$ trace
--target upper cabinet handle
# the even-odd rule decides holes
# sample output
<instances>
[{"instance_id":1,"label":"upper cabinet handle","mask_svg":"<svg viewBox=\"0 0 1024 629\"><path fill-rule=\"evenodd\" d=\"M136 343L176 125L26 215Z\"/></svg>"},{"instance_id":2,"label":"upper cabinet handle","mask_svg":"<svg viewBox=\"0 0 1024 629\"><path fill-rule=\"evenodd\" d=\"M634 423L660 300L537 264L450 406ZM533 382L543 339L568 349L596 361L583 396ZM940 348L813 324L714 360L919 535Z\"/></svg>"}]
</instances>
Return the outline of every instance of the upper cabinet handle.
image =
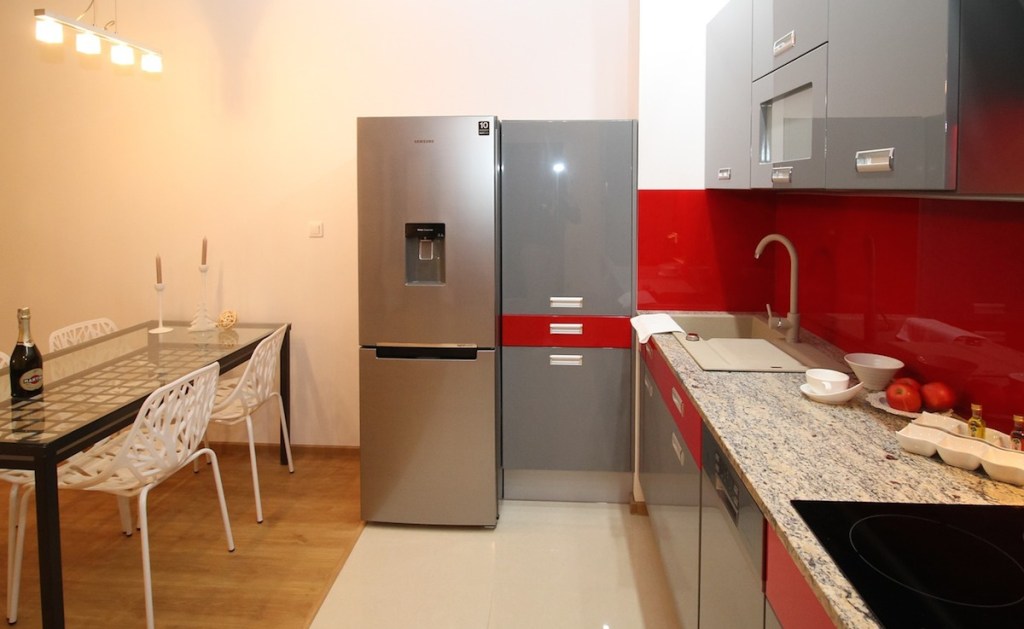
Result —
<instances>
[{"instance_id":1,"label":"upper cabinet handle","mask_svg":"<svg viewBox=\"0 0 1024 629\"><path fill-rule=\"evenodd\" d=\"M773 45L773 56L777 56L787 51L795 46L795 31L791 31L775 41Z\"/></svg>"},{"instance_id":2,"label":"upper cabinet handle","mask_svg":"<svg viewBox=\"0 0 1024 629\"><path fill-rule=\"evenodd\" d=\"M894 164L894 148L889 148L859 151L856 152L855 157L856 169L858 173L884 172L892 172Z\"/></svg>"}]
</instances>

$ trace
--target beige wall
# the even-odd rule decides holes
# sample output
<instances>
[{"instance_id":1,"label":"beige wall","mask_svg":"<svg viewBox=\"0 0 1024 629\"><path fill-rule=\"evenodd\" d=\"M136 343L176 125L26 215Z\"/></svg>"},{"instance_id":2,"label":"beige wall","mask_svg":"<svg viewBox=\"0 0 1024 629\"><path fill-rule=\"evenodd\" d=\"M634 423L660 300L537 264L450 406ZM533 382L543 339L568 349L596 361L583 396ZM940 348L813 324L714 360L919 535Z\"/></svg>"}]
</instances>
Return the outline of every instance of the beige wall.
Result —
<instances>
[{"instance_id":1,"label":"beige wall","mask_svg":"<svg viewBox=\"0 0 1024 629\"><path fill-rule=\"evenodd\" d=\"M16 307L31 305L35 338L44 342L50 331L69 322L106 315L125 325L155 316L153 256L159 251L165 264L165 318L191 318L199 295L200 239L210 238L210 310L235 309L243 321L291 321L294 442L302 444L353 445L358 444L355 167L355 117L364 115L493 114L503 118L637 118L638 0L452 0L414 1L156 0L119 2L119 33L165 53L164 75L118 72L106 61L76 55L70 34L62 47L48 48L33 41L32 8L41 7L76 18L86 1L0 2L0 53L3 96L0 100L0 270L0 349L14 346ZM113 0L98 0L98 24L113 18ZM307 238L308 221L324 222L324 239ZM263 441L277 438L267 429Z\"/></svg>"}]
</instances>

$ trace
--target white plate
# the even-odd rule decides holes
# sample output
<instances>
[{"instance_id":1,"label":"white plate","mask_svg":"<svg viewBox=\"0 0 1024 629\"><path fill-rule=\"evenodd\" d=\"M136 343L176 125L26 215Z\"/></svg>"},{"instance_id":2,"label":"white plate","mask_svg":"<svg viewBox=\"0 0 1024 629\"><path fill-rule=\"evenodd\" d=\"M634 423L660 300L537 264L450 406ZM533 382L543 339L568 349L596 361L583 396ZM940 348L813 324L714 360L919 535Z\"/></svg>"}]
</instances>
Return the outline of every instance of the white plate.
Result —
<instances>
[{"instance_id":1,"label":"white plate","mask_svg":"<svg viewBox=\"0 0 1024 629\"><path fill-rule=\"evenodd\" d=\"M886 393L883 389L882 391L874 391L868 394L866 398L869 404L874 407L892 414L910 418L916 418L920 416L921 412L914 412L904 411L892 408L888 403L886 397Z\"/></svg>"},{"instance_id":2,"label":"white plate","mask_svg":"<svg viewBox=\"0 0 1024 629\"><path fill-rule=\"evenodd\" d=\"M826 394L819 394L813 391L807 383L799 385L800 391L806 396L812 400L817 402L829 404L841 404L846 402L853 398L861 389L863 385L860 383L843 391Z\"/></svg>"}]
</instances>

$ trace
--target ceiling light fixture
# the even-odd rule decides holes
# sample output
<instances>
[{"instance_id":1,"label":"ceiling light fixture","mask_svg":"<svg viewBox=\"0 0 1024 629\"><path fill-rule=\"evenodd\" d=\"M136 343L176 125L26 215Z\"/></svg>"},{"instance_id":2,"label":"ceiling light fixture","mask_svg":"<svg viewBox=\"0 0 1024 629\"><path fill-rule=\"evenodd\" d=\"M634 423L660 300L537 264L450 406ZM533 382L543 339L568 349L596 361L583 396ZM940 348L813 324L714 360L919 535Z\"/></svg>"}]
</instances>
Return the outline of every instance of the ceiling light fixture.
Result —
<instances>
[{"instance_id":1,"label":"ceiling light fixture","mask_svg":"<svg viewBox=\"0 0 1024 629\"><path fill-rule=\"evenodd\" d=\"M121 37L116 31L116 1L115 5L115 19L107 23L106 27L115 26L113 32L79 21L94 3L90 2L89 6L79 19L73 19L61 16L45 9L35 9L34 14L36 21L35 36L38 41L49 44L59 44L63 42L63 27L72 28L76 33L76 50L84 54L95 55L101 53L101 42L105 40L110 46L110 54L111 62L117 65L128 66L134 65L136 50L142 55L140 67L146 73L160 73L163 69L162 56L160 52Z\"/></svg>"}]
</instances>

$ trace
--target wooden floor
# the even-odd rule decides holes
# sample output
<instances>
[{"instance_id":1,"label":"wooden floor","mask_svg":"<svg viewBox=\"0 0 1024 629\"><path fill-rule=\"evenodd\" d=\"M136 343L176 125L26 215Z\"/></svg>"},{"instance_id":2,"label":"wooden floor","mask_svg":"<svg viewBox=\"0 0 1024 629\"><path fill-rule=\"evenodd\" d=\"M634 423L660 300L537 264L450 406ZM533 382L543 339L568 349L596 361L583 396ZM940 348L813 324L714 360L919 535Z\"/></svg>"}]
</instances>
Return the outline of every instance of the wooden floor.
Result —
<instances>
[{"instance_id":1,"label":"wooden floor","mask_svg":"<svg viewBox=\"0 0 1024 629\"><path fill-rule=\"evenodd\" d=\"M259 450L259 466L265 520L256 524L247 450L243 445L216 445L237 550L228 553L211 473L205 465L197 476L187 468L149 494L151 553L156 626L166 628L303 628L309 625L364 526L359 517L359 462L357 450L295 449L295 474L278 464L276 447ZM144 627L145 619L139 534L127 538L121 533L115 499L107 494L67 490L60 493L66 622L68 628ZM40 627L37 543L33 510L28 522L18 628ZM7 509L2 507L0 518L6 531ZM0 481L0 494L6 498L8 486Z\"/></svg>"}]
</instances>

